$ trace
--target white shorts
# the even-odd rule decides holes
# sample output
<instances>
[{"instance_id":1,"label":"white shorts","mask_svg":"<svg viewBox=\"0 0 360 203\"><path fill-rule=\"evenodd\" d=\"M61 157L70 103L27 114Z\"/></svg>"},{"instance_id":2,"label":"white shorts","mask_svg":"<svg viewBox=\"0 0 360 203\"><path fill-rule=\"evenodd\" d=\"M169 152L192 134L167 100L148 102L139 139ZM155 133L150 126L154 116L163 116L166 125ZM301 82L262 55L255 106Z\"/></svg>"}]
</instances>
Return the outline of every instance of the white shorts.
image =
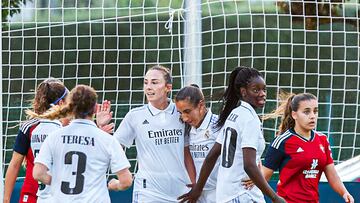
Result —
<instances>
[{"instance_id":1,"label":"white shorts","mask_svg":"<svg viewBox=\"0 0 360 203\"><path fill-rule=\"evenodd\" d=\"M52 202L53 201L51 197L41 198L43 197L38 197L36 202L39 203L45 203Z\"/></svg>"},{"instance_id":2,"label":"white shorts","mask_svg":"<svg viewBox=\"0 0 360 203\"><path fill-rule=\"evenodd\" d=\"M133 194L133 196L132 203L171 203L173 202L166 199L163 199L147 193L138 191L134 191ZM178 203L178 201L174 201L173 203Z\"/></svg>"},{"instance_id":3,"label":"white shorts","mask_svg":"<svg viewBox=\"0 0 360 203\"><path fill-rule=\"evenodd\" d=\"M252 198L249 194L245 193L242 194L227 202L225 203L265 203L265 200L263 199L256 199Z\"/></svg>"},{"instance_id":4,"label":"white shorts","mask_svg":"<svg viewBox=\"0 0 360 203\"><path fill-rule=\"evenodd\" d=\"M198 203L216 203L216 189L212 189L214 190L203 190L203 191L197 202Z\"/></svg>"}]
</instances>

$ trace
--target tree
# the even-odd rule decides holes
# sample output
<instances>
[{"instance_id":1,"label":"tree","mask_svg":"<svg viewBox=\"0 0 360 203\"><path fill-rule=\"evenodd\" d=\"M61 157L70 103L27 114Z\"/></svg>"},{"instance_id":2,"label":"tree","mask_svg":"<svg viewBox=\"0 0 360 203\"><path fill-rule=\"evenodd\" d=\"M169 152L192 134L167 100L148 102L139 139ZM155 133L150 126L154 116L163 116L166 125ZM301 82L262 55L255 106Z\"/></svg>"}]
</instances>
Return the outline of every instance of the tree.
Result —
<instances>
[{"instance_id":1,"label":"tree","mask_svg":"<svg viewBox=\"0 0 360 203\"><path fill-rule=\"evenodd\" d=\"M20 13L21 9L20 9L22 5L25 5L27 1L32 1L30 0L2 0L2 16L3 28L6 28L6 24L5 24L8 20L9 15L10 17L17 13Z\"/></svg>"},{"instance_id":2,"label":"tree","mask_svg":"<svg viewBox=\"0 0 360 203\"><path fill-rule=\"evenodd\" d=\"M345 2L349 1L351 0L330 0L326 1L318 0L314 0L298 1L294 0L286 1L282 0L277 2L277 4L283 12L287 13L292 15L292 20L295 22L300 22L304 20L304 18L299 16L305 16L305 23L306 29L315 30L318 24L326 24L332 22L344 22L353 26L358 27L359 25L357 21L352 19L348 19L342 15L341 11Z\"/></svg>"}]
</instances>

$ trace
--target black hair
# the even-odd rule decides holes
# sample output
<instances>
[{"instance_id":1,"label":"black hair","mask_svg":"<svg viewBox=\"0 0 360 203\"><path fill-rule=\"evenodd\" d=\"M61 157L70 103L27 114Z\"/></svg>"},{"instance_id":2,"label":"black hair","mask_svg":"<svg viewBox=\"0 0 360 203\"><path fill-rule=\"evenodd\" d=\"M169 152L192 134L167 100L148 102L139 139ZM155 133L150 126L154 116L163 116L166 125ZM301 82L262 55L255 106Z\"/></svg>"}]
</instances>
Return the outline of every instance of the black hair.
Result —
<instances>
[{"instance_id":1,"label":"black hair","mask_svg":"<svg viewBox=\"0 0 360 203\"><path fill-rule=\"evenodd\" d=\"M176 95L175 98L175 102L180 101L186 100L187 101L195 107L196 106L200 103L201 100L205 101L204 100L204 96L198 85L194 84L189 85L191 86L186 86L181 89L180 90Z\"/></svg>"},{"instance_id":2,"label":"black hair","mask_svg":"<svg viewBox=\"0 0 360 203\"><path fill-rule=\"evenodd\" d=\"M205 103L204 98L204 96L202 92L197 84L191 84L188 86L186 86L181 89L180 90L176 95L175 98L175 102L186 100L187 101L194 107L196 107L200 102L202 99ZM192 126L187 123L185 123L185 130L184 134L185 136L189 136L191 128L191 127Z\"/></svg>"}]
</instances>

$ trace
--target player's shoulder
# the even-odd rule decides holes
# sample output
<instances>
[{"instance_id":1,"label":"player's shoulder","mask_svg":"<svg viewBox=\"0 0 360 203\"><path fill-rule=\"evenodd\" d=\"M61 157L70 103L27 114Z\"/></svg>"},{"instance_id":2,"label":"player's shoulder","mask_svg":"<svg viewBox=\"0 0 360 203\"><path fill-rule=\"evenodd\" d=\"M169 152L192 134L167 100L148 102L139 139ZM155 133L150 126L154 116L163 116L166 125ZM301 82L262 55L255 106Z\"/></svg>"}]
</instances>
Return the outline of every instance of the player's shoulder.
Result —
<instances>
[{"instance_id":1,"label":"player's shoulder","mask_svg":"<svg viewBox=\"0 0 360 203\"><path fill-rule=\"evenodd\" d=\"M254 109L249 103L242 101L241 102L241 103L238 108L234 108L238 111L242 111L240 112L243 113L247 114L247 116L252 115L249 117L257 117L257 114Z\"/></svg>"},{"instance_id":2,"label":"player's shoulder","mask_svg":"<svg viewBox=\"0 0 360 203\"><path fill-rule=\"evenodd\" d=\"M102 129L97 128L92 131L94 134L90 136L94 139L95 146L94 144L95 148L103 149L101 150L109 152L109 149L111 152L112 147L115 145L119 144L118 148L119 147L121 147L114 134L114 136L101 130Z\"/></svg>"},{"instance_id":3,"label":"player's shoulder","mask_svg":"<svg viewBox=\"0 0 360 203\"><path fill-rule=\"evenodd\" d=\"M131 109L130 111L129 109L128 115L142 114L143 113L147 111L148 111L148 109L147 105L143 105L143 106L136 107Z\"/></svg>"},{"instance_id":4,"label":"player's shoulder","mask_svg":"<svg viewBox=\"0 0 360 203\"><path fill-rule=\"evenodd\" d=\"M289 130L285 131L285 132L281 134L276 136L273 140L271 144L271 147L278 149L283 145L285 144L287 140L291 138L293 134L290 130Z\"/></svg>"},{"instance_id":5,"label":"player's shoulder","mask_svg":"<svg viewBox=\"0 0 360 203\"><path fill-rule=\"evenodd\" d=\"M28 133L29 130L34 126L38 125L40 122L40 120L35 118L33 119L27 120L21 123L19 129L21 132L25 134Z\"/></svg>"},{"instance_id":6,"label":"player's shoulder","mask_svg":"<svg viewBox=\"0 0 360 203\"><path fill-rule=\"evenodd\" d=\"M316 136L322 141L328 142L328 136L327 135L323 133L318 131L314 131L314 135Z\"/></svg>"},{"instance_id":7,"label":"player's shoulder","mask_svg":"<svg viewBox=\"0 0 360 203\"><path fill-rule=\"evenodd\" d=\"M327 135L323 133L318 131L314 131L314 134L322 138L327 138Z\"/></svg>"}]
</instances>

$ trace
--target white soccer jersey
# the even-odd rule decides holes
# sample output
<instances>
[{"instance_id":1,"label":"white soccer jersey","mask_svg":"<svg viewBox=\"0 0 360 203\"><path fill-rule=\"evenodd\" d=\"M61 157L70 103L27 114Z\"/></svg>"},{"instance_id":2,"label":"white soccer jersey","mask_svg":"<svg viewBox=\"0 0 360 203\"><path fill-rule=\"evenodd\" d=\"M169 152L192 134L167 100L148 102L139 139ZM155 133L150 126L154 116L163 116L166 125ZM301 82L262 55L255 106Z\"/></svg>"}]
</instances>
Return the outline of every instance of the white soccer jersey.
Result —
<instances>
[{"instance_id":1,"label":"white soccer jersey","mask_svg":"<svg viewBox=\"0 0 360 203\"><path fill-rule=\"evenodd\" d=\"M256 186L250 190L247 190L241 185L242 179L249 178L244 170L242 148L246 148L248 147L256 149L256 160L258 165L261 161L260 159L265 147L265 141L262 134L261 123L255 111L251 105L241 100L241 105L233 110L228 117L216 141L222 145L219 169L216 190L217 202L220 203L227 202L245 193L249 195L253 200L255 202L265 202L264 198L262 193Z\"/></svg>"},{"instance_id":2,"label":"white soccer jersey","mask_svg":"<svg viewBox=\"0 0 360 203\"><path fill-rule=\"evenodd\" d=\"M75 119L67 126L55 132L50 134L43 144L39 154L35 159L35 163L41 163L47 166L52 172L51 190L52 196L51 202L93 202L110 203L110 199L108 190L106 176L107 170L110 166L111 171L115 173L130 166L125 154L120 145L115 138L97 128L94 122L86 119Z\"/></svg>"},{"instance_id":3,"label":"white soccer jersey","mask_svg":"<svg viewBox=\"0 0 360 203\"><path fill-rule=\"evenodd\" d=\"M116 131L114 135L121 144L127 147L131 146L135 140L137 152L137 157L139 168L135 176L134 187L134 194L139 194L140 198L142 193L146 193L146 196L152 196L154 202L177 202L177 197L185 193L189 190L185 185L191 183L184 164L184 124L179 120L180 116L176 109L175 104L171 102L165 110L157 109L150 104L145 105L141 107L133 109L127 114ZM136 195L132 201L136 202Z\"/></svg>"},{"instance_id":4,"label":"white soccer jersey","mask_svg":"<svg viewBox=\"0 0 360 203\"><path fill-rule=\"evenodd\" d=\"M39 152L42 145L45 140L46 137L51 133L61 128L62 126L61 122L57 120L52 120L42 119L38 125L32 132L31 141L30 141L32 152L35 158ZM48 197L49 199L51 195L50 192L50 187L40 183L39 188L37 194L38 198L37 202L48 202ZM48 172L51 173L51 171Z\"/></svg>"},{"instance_id":5,"label":"white soccer jersey","mask_svg":"<svg viewBox=\"0 0 360 203\"><path fill-rule=\"evenodd\" d=\"M192 127L190 131L189 141L190 145L189 146L190 150L195 166L196 170L197 180L198 180L201 168L206 157L209 152L215 143L219 131L216 130L215 125L218 119L218 116L214 114L209 110L205 116L205 117L201 124L198 128ZM204 190L214 190L216 187L216 182L219 164L219 160L218 160L207 181L205 185Z\"/></svg>"}]
</instances>

